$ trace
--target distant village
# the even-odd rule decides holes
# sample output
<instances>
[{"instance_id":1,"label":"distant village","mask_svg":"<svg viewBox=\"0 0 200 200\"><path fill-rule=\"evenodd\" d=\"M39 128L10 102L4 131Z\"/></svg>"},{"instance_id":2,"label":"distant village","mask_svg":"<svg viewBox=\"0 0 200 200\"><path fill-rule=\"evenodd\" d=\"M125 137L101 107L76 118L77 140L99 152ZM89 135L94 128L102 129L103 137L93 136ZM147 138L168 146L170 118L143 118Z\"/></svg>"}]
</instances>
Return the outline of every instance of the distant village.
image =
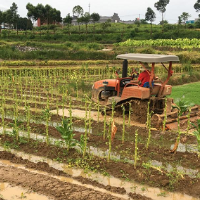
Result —
<instances>
[{"instance_id":1,"label":"distant village","mask_svg":"<svg viewBox=\"0 0 200 200\"><path fill-rule=\"evenodd\" d=\"M131 20L125 21L121 20L118 14L116 13L114 13L113 16L100 16L100 20L96 23L105 23L106 21L110 21L112 23L122 23L129 24L133 24L136 23L134 22L138 20L138 21L141 19L137 18L135 20ZM78 25L77 18L77 16L73 16L72 23L72 25ZM44 24L41 24L40 19L38 19L37 22L36 26L39 27ZM92 23L92 22L93 21L89 22Z\"/></svg>"},{"instance_id":2,"label":"distant village","mask_svg":"<svg viewBox=\"0 0 200 200\"><path fill-rule=\"evenodd\" d=\"M96 23L105 23L106 21L110 21L112 23L117 23L132 24L136 23L136 21L140 21L140 18L136 18L135 20L129 20L125 21L120 19L119 15L116 13L115 13L111 16L100 16L100 20ZM77 16L73 16L72 23L72 25L78 25L77 18ZM186 21L186 24L194 24L196 20L197 21L198 19L198 18L194 20L190 20ZM35 24L35 26L40 27L42 25L43 25L45 24L41 24L40 19L37 20L37 24ZM92 19L89 23L89 24L92 23Z\"/></svg>"}]
</instances>

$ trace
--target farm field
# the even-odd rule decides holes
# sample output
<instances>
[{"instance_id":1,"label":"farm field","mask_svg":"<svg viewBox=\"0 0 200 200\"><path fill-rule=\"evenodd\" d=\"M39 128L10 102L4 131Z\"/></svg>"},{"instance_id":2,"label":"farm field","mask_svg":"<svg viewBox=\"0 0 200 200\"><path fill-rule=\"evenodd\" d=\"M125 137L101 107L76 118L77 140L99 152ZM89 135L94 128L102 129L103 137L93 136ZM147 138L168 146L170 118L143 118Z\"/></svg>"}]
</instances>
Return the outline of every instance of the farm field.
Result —
<instances>
[{"instance_id":1,"label":"farm field","mask_svg":"<svg viewBox=\"0 0 200 200\"><path fill-rule=\"evenodd\" d=\"M26 189L16 188L20 192L18 197L23 199L25 195L30 200L32 194L36 200L40 194L40 199L143 199L181 199L194 200L200 198L199 190L200 172L199 144L194 132L193 126L186 123L181 124L181 136L179 145L176 153L171 153L178 135L178 130L168 130L164 131L152 128L150 142L147 148L147 139L149 135L149 130L144 123L137 122L127 115L121 116L101 115L102 106L91 101L91 88L95 81L107 78L115 78L116 66L110 67L91 67L87 65L83 65L72 68L68 67L24 67L18 68L12 67L0 69L1 84L0 95L1 108L0 113L1 132L0 137L0 186L0 198L5 199L9 198L3 188L12 189L13 185L19 185ZM186 100L199 106L197 94L194 97L186 92L196 91L200 82L174 87L172 97L175 99L184 95ZM179 77L180 73L187 73L181 77L181 82L187 75L189 69L180 70L178 66L174 71L174 75ZM113 119L117 128L115 137L112 142L111 127ZM163 76L162 70L158 70L157 75Z\"/></svg>"}]
</instances>

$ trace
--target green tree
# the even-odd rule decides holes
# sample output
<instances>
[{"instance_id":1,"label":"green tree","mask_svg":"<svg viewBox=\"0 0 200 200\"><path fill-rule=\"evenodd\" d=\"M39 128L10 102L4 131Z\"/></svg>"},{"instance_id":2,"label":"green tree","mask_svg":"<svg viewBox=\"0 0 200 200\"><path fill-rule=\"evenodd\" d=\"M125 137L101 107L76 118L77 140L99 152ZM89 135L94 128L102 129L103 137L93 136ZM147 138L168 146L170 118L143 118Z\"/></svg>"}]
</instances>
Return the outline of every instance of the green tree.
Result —
<instances>
[{"instance_id":1,"label":"green tree","mask_svg":"<svg viewBox=\"0 0 200 200\"><path fill-rule=\"evenodd\" d=\"M3 15L4 23L7 23L9 26L9 28L12 28L12 13L10 9L8 11L7 9L4 13L3 11Z\"/></svg>"},{"instance_id":2,"label":"green tree","mask_svg":"<svg viewBox=\"0 0 200 200\"><path fill-rule=\"evenodd\" d=\"M19 18L19 14L18 16L17 11L18 10L17 3L16 5L13 1L11 8L10 6L11 16L11 22L13 25L14 26L15 26L17 30L17 35L18 33L18 31L17 22Z\"/></svg>"},{"instance_id":3,"label":"green tree","mask_svg":"<svg viewBox=\"0 0 200 200\"><path fill-rule=\"evenodd\" d=\"M52 7L51 6L47 4L47 6L46 4L44 8L45 16L46 19L45 20L48 26L50 23L51 18L52 14L51 16L52 12Z\"/></svg>"},{"instance_id":4,"label":"green tree","mask_svg":"<svg viewBox=\"0 0 200 200\"><path fill-rule=\"evenodd\" d=\"M92 21L94 25L94 34L95 32L95 23L99 21L100 19L100 15L97 13L92 13L91 16Z\"/></svg>"},{"instance_id":5,"label":"green tree","mask_svg":"<svg viewBox=\"0 0 200 200\"><path fill-rule=\"evenodd\" d=\"M80 23L82 22L82 18L80 17L82 17L84 12L83 8L79 5L78 5L74 7L72 13L73 11L73 17L74 15L77 19L77 22L79 26L79 35L80 33Z\"/></svg>"},{"instance_id":6,"label":"green tree","mask_svg":"<svg viewBox=\"0 0 200 200\"><path fill-rule=\"evenodd\" d=\"M164 25L169 24L167 20L162 20L164 21L160 21L160 25Z\"/></svg>"},{"instance_id":7,"label":"green tree","mask_svg":"<svg viewBox=\"0 0 200 200\"><path fill-rule=\"evenodd\" d=\"M178 16L178 33L180 28L180 27L182 23L182 21L181 16Z\"/></svg>"},{"instance_id":8,"label":"green tree","mask_svg":"<svg viewBox=\"0 0 200 200\"><path fill-rule=\"evenodd\" d=\"M26 5L26 9L28 10L27 16L35 20L38 20L40 18L41 23L42 25L45 21L45 17L46 19L45 14L46 14L45 11L45 7L41 4L37 4L37 6L33 6L33 5L29 3Z\"/></svg>"},{"instance_id":9,"label":"green tree","mask_svg":"<svg viewBox=\"0 0 200 200\"><path fill-rule=\"evenodd\" d=\"M76 16L78 18L82 16L84 11L83 12L83 8L80 6L78 5L74 7L73 10L73 16Z\"/></svg>"},{"instance_id":10,"label":"green tree","mask_svg":"<svg viewBox=\"0 0 200 200\"><path fill-rule=\"evenodd\" d=\"M52 19L51 23L55 23L54 24L62 22L61 12L60 11L55 9L54 7L51 11L51 21Z\"/></svg>"},{"instance_id":11,"label":"green tree","mask_svg":"<svg viewBox=\"0 0 200 200\"><path fill-rule=\"evenodd\" d=\"M41 4L37 4L37 6L33 6L33 5L29 3L26 5L26 9L28 10L27 16L32 19L37 20L40 18L41 24L42 24L46 23L47 25L58 22L61 22L62 20L60 11L59 11L54 8L53 8L49 5L48 4L44 6Z\"/></svg>"},{"instance_id":12,"label":"green tree","mask_svg":"<svg viewBox=\"0 0 200 200\"><path fill-rule=\"evenodd\" d=\"M178 25L181 25L182 21L182 20L181 16L178 16Z\"/></svg>"},{"instance_id":13,"label":"green tree","mask_svg":"<svg viewBox=\"0 0 200 200\"><path fill-rule=\"evenodd\" d=\"M154 6L158 11L162 13L162 22L163 20L163 14L164 14L166 10L166 6L169 4L169 0L160 0L154 4Z\"/></svg>"},{"instance_id":14,"label":"green tree","mask_svg":"<svg viewBox=\"0 0 200 200\"><path fill-rule=\"evenodd\" d=\"M155 20L156 16L155 12L149 7L148 6L147 11L145 15L145 19L146 21L150 21L151 25L151 38L152 36L152 22Z\"/></svg>"},{"instance_id":15,"label":"green tree","mask_svg":"<svg viewBox=\"0 0 200 200\"><path fill-rule=\"evenodd\" d=\"M85 24L86 28L86 34L88 32L87 28L88 24L90 21L91 16L90 16L89 12L85 12L85 13L81 18L81 22Z\"/></svg>"},{"instance_id":16,"label":"green tree","mask_svg":"<svg viewBox=\"0 0 200 200\"><path fill-rule=\"evenodd\" d=\"M1 25L4 21L4 16L2 11L0 9L0 34L1 32Z\"/></svg>"},{"instance_id":17,"label":"green tree","mask_svg":"<svg viewBox=\"0 0 200 200\"><path fill-rule=\"evenodd\" d=\"M34 6L32 4L28 3L26 6L27 11L28 10L27 14L28 18L33 20L33 21L38 19L37 15L36 14L36 10Z\"/></svg>"},{"instance_id":18,"label":"green tree","mask_svg":"<svg viewBox=\"0 0 200 200\"><path fill-rule=\"evenodd\" d=\"M139 27L141 23L140 20L141 19L136 18L134 22L134 24L135 24Z\"/></svg>"},{"instance_id":19,"label":"green tree","mask_svg":"<svg viewBox=\"0 0 200 200\"><path fill-rule=\"evenodd\" d=\"M106 22L102 23L101 24L102 30L103 28L103 33L105 33L105 30L109 27L111 27L111 20L108 19Z\"/></svg>"},{"instance_id":20,"label":"green tree","mask_svg":"<svg viewBox=\"0 0 200 200\"><path fill-rule=\"evenodd\" d=\"M200 28L200 16L199 14L199 19L195 21L195 26L196 28Z\"/></svg>"},{"instance_id":21,"label":"green tree","mask_svg":"<svg viewBox=\"0 0 200 200\"><path fill-rule=\"evenodd\" d=\"M200 0L196 0L198 1L194 4L194 10L195 8L196 12L199 12L200 10Z\"/></svg>"},{"instance_id":22,"label":"green tree","mask_svg":"<svg viewBox=\"0 0 200 200\"><path fill-rule=\"evenodd\" d=\"M64 23L67 24L68 29L68 33L70 36L70 27L72 23L72 19L74 19L70 16L69 12L68 14L63 20Z\"/></svg>"},{"instance_id":23,"label":"green tree","mask_svg":"<svg viewBox=\"0 0 200 200\"><path fill-rule=\"evenodd\" d=\"M24 18L22 18L20 17L17 22L17 25L18 29L25 30L32 30L33 26L33 24L30 19Z\"/></svg>"},{"instance_id":24,"label":"green tree","mask_svg":"<svg viewBox=\"0 0 200 200\"><path fill-rule=\"evenodd\" d=\"M144 19L140 19L140 23L143 24L148 24L148 22Z\"/></svg>"},{"instance_id":25,"label":"green tree","mask_svg":"<svg viewBox=\"0 0 200 200\"><path fill-rule=\"evenodd\" d=\"M185 27L186 29L186 22L191 15L189 13L185 12L183 12L181 16L180 16L183 21L184 21Z\"/></svg>"}]
</instances>

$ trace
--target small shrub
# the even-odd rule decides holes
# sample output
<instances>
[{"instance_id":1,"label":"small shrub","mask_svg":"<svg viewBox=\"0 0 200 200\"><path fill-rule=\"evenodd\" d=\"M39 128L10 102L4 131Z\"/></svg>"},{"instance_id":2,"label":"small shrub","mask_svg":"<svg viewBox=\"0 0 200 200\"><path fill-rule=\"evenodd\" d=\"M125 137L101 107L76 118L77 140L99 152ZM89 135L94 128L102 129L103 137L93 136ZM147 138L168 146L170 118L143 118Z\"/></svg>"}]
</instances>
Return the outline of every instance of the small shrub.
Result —
<instances>
[{"instance_id":1,"label":"small shrub","mask_svg":"<svg viewBox=\"0 0 200 200\"><path fill-rule=\"evenodd\" d=\"M135 32L138 33L139 32L139 28L135 28Z\"/></svg>"},{"instance_id":2,"label":"small shrub","mask_svg":"<svg viewBox=\"0 0 200 200\"><path fill-rule=\"evenodd\" d=\"M133 29L130 33L130 37L133 38L135 37L136 33Z\"/></svg>"},{"instance_id":3,"label":"small shrub","mask_svg":"<svg viewBox=\"0 0 200 200\"><path fill-rule=\"evenodd\" d=\"M102 48L101 45L100 45L97 43L88 43L87 46L88 49L99 50Z\"/></svg>"},{"instance_id":4,"label":"small shrub","mask_svg":"<svg viewBox=\"0 0 200 200\"><path fill-rule=\"evenodd\" d=\"M32 33L29 37L29 39L35 39L35 35L33 34Z\"/></svg>"}]
</instances>

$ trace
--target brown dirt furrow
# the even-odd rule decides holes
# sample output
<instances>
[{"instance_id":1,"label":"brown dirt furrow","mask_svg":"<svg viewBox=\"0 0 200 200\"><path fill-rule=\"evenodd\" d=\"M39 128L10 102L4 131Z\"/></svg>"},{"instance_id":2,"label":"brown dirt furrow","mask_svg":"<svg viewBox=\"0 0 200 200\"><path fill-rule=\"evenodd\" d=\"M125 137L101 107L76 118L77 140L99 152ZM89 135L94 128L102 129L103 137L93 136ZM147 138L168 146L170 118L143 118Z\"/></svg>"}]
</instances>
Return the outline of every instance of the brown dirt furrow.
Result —
<instances>
[{"instance_id":1,"label":"brown dirt furrow","mask_svg":"<svg viewBox=\"0 0 200 200\"><path fill-rule=\"evenodd\" d=\"M191 178L186 175L184 176L180 176L174 172L169 173L163 170L163 172L153 168L146 169L144 166L138 165L136 170L134 170L133 164L115 161L111 160L108 162L106 158L102 158L94 156L90 157L86 156L83 160L81 153L80 155L75 149L70 149L68 153L67 153L65 148L62 148L38 142L32 140L21 143L17 143L11 136L5 135L7 136L0 136L0 138L2 145L6 140L11 146L11 144L18 148L18 149L27 153L34 154L38 156L41 156L49 158L53 160L59 158L64 163L69 163L74 166L86 168L94 169L98 171L104 172L118 178L127 178L135 181L141 183L145 183L151 186L161 187L168 190L172 190L185 193L186 194L191 195L195 197L200 197L199 192L200 186L199 182L200 182L199 178Z\"/></svg>"},{"instance_id":2,"label":"brown dirt furrow","mask_svg":"<svg viewBox=\"0 0 200 200\"><path fill-rule=\"evenodd\" d=\"M8 182L15 185L19 185L30 189L41 194L55 198L57 200L89 200L87 199L94 200L99 200L97 199L106 200L122 200L122 198L115 197L111 195L107 194L87 188L73 184L65 182L65 183L55 178L44 175L34 173L21 169L17 169L14 167L7 167L1 166L0 169L0 181L4 182Z\"/></svg>"},{"instance_id":3,"label":"brown dirt furrow","mask_svg":"<svg viewBox=\"0 0 200 200\"><path fill-rule=\"evenodd\" d=\"M20 164L24 164L26 168L31 168L33 169L42 171L47 172L54 175L68 177L72 177L72 176L60 170L58 170L52 167L50 167L48 163L42 162L35 163L28 160L29 159L24 159L21 157L16 156L16 155L6 151L0 151L0 159L7 160L8 160L13 163ZM126 194L126 190L125 189L121 187L117 187L106 185L101 184L98 182L94 180L88 179L90 178L85 178L81 176L77 176L72 178L82 183L83 184L87 184L92 185L96 187L102 188L109 191L120 194Z\"/></svg>"}]
</instances>

